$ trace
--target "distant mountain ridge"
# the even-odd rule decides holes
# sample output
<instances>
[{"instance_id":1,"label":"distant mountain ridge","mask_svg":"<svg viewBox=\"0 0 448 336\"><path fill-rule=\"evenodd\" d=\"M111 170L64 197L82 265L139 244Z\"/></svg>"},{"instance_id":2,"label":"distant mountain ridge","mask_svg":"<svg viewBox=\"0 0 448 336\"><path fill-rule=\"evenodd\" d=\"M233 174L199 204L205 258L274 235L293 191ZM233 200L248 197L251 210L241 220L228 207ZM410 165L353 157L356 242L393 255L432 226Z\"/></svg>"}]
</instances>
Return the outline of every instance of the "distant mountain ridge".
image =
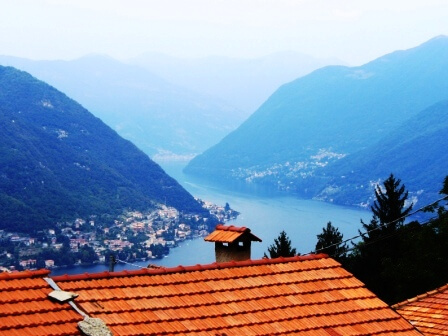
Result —
<instances>
[{"instance_id":1,"label":"distant mountain ridge","mask_svg":"<svg viewBox=\"0 0 448 336\"><path fill-rule=\"evenodd\" d=\"M143 210L152 208L155 203L164 203L185 212L202 212L203 210L197 201L173 179L130 142L121 138L111 129L76 102L54 88L24 72L8 67L0 67L0 128L2 132L0 139L0 207L2 211L0 218L0 229L7 228L12 231L36 230L53 225L58 221L84 216L110 214L119 214L126 209L136 209Z\"/></svg>"},{"instance_id":2,"label":"distant mountain ridge","mask_svg":"<svg viewBox=\"0 0 448 336\"><path fill-rule=\"evenodd\" d=\"M200 58L178 58L158 53L148 53L129 60L129 63L141 66L171 82L198 92L204 93L226 102L242 110L245 119L252 113L280 86L324 66L331 65L342 65L343 61L336 59L323 59L291 51L283 51L261 57L247 59L218 56L212 56Z\"/></svg>"},{"instance_id":3,"label":"distant mountain ridge","mask_svg":"<svg viewBox=\"0 0 448 336\"><path fill-rule=\"evenodd\" d=\"M433 104L448 98L448 37L439 36L415 48L392 53L359 67L330 66L318 70L281 87L243 124L219 143L193 159L185 169L186 173L216 178L245 181L266 185L283 190L288 190L306 197L321 197L321 191L327 187L327 194L340 191L331 188L333 181L325 174L336 161L343 163L350 155L374 145L383 138L390 135L405 122ZM353 204L350 200L340 197L339 202ZM338 188L344 188L344 182L339 180Z\"/></svg>"},{"instance_id":4,"label":"distant mountain ridge","mask_svg":"<svg viewBox=\"0 0 448 336\"><path fill-rule=\"evenodd\" d=\"M225 103L169 82L141 67L123 63L105 55L90 55L71 61L34 61L0 55L0 64L12 66L28 72L64 92L84 106L125 138L130 140L151 157L161 159L188 159L219 141L244 120L239 110Z\"/></svg>"}]
</instances>

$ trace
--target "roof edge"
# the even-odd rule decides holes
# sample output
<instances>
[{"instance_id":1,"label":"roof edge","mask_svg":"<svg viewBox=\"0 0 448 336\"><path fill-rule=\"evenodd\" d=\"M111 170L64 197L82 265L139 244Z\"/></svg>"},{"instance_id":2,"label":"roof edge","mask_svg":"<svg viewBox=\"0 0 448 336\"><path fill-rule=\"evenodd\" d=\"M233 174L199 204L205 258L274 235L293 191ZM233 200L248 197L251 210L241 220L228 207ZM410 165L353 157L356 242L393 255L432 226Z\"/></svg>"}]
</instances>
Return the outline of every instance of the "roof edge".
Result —
<instances>
[{"instance_id":1,"label":"roof edge","mask_svg":"<svg viewBox=\"0 0 448 336\"><path fill-rule=\"evenodd\" d=\"M448 284L446 284L442 286L433 290L428 291L424 293L397 303L391 306L391 308L396 309L398 309L409 304L420 300L427 297L446 291L448 288Z\"/></svg>"},{"instance_id":2,"label":"roof edge","mask_svg":"<svg viewBox=\"0 0 448 336\"><path fill-rule=\"evenodd\" d=\"M46 269L39 269L41 270L29 271L30 270L20 272L8 273L0 273L0 280L13 280L17 279L36 278L41 278L45 277L49 275L51 271Z\"/></svg>"},{"instance_id":3,"label":"roof edge","mask_svg":"<svg viewBox=\"0 0 448 336\"><path fill-rule=\"evenodd\" d=\"M201 265L199 264L191 266L182 266L180 265L176 267L164 268L165 267L154 269L144 268L140 270L133 270L129 271L127 270L116 272L108 272L108 271L97 273L88 273L73 275L66 275L51 277L53 280L58 282L69 281L90 280L104 278L121 277L145 275L156 275L200 271L238 267L242 267L264 265L303 261L328 258L328 254L310 254L312 255L289 257L285 258L283 257L272 259L267 258L255 260L235 261L207 264Z\"/></svg>"}]
</instances>

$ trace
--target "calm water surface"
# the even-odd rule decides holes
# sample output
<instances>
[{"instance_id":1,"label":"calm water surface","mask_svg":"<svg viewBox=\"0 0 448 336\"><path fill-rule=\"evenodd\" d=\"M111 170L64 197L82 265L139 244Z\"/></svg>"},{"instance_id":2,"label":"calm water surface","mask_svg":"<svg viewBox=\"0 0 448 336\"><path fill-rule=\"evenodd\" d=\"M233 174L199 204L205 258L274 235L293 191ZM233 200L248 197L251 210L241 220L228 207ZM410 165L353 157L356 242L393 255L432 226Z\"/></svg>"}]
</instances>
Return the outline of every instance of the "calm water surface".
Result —
<instances>
[{"instance_id":1,"label":"calm water surface","mask_svg":"<svg viewBox=\"0 0 448 336\"><path fill-rule=\"evenodd\" d=\"M341 206L312 200L304 200L289 196L283 196L271 191L258 189L254 190L246 189L245 192L228 190L226 185L219 185L197 180L182 173L183 165L163 164L163 168L194 196L221 205L228 202L232 208L242 213L237 219L227 224L249 227L254 234L263 240L262 244L255 241L252 245L252 258L257 259L262 257L264 253L281 231L285 230L291 240L293 246L301 253L307 253L313 250L317 240L316 235L322 232L323 228L329 220L347 238L357 235L360 224L360 219L369 220L371 216L370 212L358 208ZM151 261L151 263L164 266L191 265L209 263L214 262L214 247L212 243L207 243L200 239L183 242L179 247L170 250L170 255L160 260ZM96 265L87 267L79 266L68 269L61 269L53 270L52 275L99 272L109 270L106 265ZM138 269L138 267L119 263L114 270L133 269ZM148 262L137 262L141 266L147 266Z\"/></svg>"}]
</instances>

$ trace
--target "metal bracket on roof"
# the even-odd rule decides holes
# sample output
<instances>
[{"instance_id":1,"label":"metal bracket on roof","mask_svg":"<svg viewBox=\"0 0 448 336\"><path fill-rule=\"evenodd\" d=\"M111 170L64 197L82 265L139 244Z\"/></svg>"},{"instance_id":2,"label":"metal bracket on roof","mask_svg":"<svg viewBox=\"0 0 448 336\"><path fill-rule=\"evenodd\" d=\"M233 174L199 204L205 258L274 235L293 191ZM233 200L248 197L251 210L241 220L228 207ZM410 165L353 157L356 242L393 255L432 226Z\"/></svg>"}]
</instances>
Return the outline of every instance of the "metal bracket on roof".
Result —
<instances>
[{"instance_id":1,"label":"metal bracket on roof","mask_svg":"<svg viewBox=\"0 0 448 336\"><path fill-rule=\"evenodd\" d=\"M70 301L79 296L78 294L71 292L60 290L55 290L48 294L48 296L51 298L52 298L57 301L62 303Z\"/></svg>"},{"instance_id":2,"label":"metal bracket on roof","mask_svg":"<svg viewBox=\"0 0 448 336\"><path fill-rule=\"evenodd\" d=\"M43 279L50 285L50 287L55 290L49 294L49 296L61 302L66 302L70 305L71 305L73 309L85 318L88 318L89 316L77 307L77 306L72 300L79 295L69 292L65 292L61 290L59 286L55 283L53 279L47 277ZM71 298L68 299L63 301L58 299L58 297L62 297L66 298L71 295ZM55 293L55 292L59 292L60 293Z\"/></svg>"},{"instance_id":3,"label":"metal bracket on roof","mask_svg":"<svg viewBox=\"0 0 448 336\"><path fill-rule=\"evenodd\" d=\"M59 301L60 302L66 302L78 313L82 316L85 320L78 322L78 328L82 331L83 335L90 336L114 336L110 330L105 323L105 322L98 318L93 318L89 317L86 313L79 309L75 303L72 300L78 296L78 294L61 290L59 286L55 283L53 279L47 277L43 279L50 285L50 287L55 290L49 294L50 297Z\"/></svg>"}]
</instances>

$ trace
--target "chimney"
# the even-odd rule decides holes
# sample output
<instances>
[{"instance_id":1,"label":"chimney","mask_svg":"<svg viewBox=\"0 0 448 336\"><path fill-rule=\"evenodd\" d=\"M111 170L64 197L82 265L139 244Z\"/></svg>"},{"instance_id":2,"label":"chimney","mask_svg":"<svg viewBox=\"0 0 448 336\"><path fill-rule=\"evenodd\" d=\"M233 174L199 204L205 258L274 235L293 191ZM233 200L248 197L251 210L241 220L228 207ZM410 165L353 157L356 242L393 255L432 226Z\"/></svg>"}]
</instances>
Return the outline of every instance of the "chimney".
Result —
<instances>
[{"instance_id":1,"label":"chimney","mask_svg":"<svg viewBox=\"0 0 448 336\"><path fill-rule=\"evenodd\" d=\"M241 261L251 259L251 241L257 241L261 242L262 240L251 233L251 230L245 227L226 226L222 224L218 224L213 232L203 239L206 241L215 242L215 250L216 262Z\"/></svg>"}]
</instances>

